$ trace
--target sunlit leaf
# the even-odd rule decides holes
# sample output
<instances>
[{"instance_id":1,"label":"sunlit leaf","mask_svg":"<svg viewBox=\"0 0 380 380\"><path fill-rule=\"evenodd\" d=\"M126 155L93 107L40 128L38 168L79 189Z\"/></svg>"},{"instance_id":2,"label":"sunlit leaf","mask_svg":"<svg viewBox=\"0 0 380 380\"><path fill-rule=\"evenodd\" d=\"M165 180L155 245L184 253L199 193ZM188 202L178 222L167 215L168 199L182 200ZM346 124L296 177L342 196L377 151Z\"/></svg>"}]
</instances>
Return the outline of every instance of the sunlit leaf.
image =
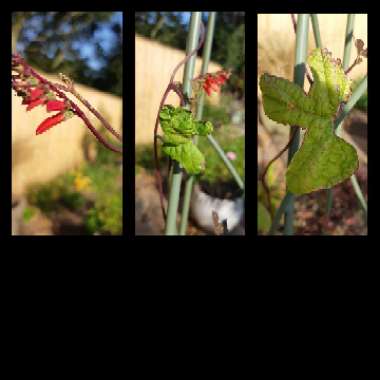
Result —
<instances>
[{"instance_id":1,"label":"sunlit leaf","mask_svg":"<svg viewBox=\"0 0 380 380\"><path fill-rule=\"evenodd\" d=\"M314 81L309 93L305 94L301 87L285 79L265 74L260 77L260 85L263 95L263 104L266 115L274 121L284 124L296 125L307 130L301 147L294 156L288 168L286 175L288 190L295 194L301 194L331 187L341 182L352 175L358 169L358 157L354 147L335 134L333 124L334 118L341 102L347 101L351 93L350 87L351 81L346 77L339 61L332 59L331 54L325 49L315 49L308 58Z\"/></svg>"}]
</instances>

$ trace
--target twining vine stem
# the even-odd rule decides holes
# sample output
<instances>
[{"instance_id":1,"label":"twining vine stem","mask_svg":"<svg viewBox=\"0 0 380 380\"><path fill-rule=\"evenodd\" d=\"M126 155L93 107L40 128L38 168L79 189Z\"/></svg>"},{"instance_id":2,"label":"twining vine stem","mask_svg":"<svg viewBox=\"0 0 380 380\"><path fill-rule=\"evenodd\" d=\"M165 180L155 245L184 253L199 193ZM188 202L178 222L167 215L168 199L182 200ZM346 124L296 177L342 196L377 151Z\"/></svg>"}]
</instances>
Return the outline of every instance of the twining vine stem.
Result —
<instances>
[{"instance_id":1,"label":"twining vine stem","mask_svg":"<svg viewBox=\"0 0 380 380\"><path fill-rule=\"evenodd\" d=\"M264 170L261 176L261 179L266 196L269 210L272 217L273 219L274 215L274 211L272 206L271 199L270 190L266 181L266 175L272 163L276 161L289 147L297 131L296 127L293 131L291 136L288 142L284 148L280 150L280 152L273 158L269 161Z\"/></svg>"},{"instance_id":2,"label":"twining vine stem","mask_svg":"<svg viewBox=\"0 0 380 380\"><path fill-rule=\"evenodd\" d=\"M205 27L201 21L200 28L200 34L198 46L193 50L186 55L183 60L179 62L173 71L168 85L165 91L161 100L159 108L157 114L155 126L154 131L154 154L155 168L156 180L159 192L160 197L160 201L163 218L166 219L166 213L164 205L164 197L162 179L158 157L158 148L157 144L158 136L157 131L158 133L159 118L160 112L163 107L168 96L171 91L175 92L180 99L180 104L182 108L185 105L187 100L184 95L181 84L174 82L175 75L182 65L185 65L188 61L202 46L204 42L205 38Z\"/></svg>"}]
</instances>

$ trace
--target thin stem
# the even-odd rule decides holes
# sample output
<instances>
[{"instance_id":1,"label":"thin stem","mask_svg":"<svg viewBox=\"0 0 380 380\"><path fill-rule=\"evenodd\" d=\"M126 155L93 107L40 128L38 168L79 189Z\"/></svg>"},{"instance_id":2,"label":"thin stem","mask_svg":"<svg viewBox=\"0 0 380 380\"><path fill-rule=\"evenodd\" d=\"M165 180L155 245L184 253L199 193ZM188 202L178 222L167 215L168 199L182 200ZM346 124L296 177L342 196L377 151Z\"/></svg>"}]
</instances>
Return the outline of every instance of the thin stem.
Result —
<instances>
[{"instance_id":1,"label":"thin stem","mask_svg":"<svg viewBox=\"0 0 380 380\"><path fill-rule=\"evenodd\" d=\"M358 60L357 57L349 68L345 70L345 74L347 75L348 73L352 71L352 69L358 64Z\"/></svg>"},{"instance_id":2,"label":"thin stem","mask_svg":"<svg viewBox=\"0 0 380 380\"><path fill-rule=\"evenodd\" d=\"M352 42L352 38L354 27L354 14L348 14L347 19L345 37L345 41L343 55L343 59L342 66L345 71L348 67L351 54ZM327 190L327 215L330 215L333 206L333 202L334 202L332 189L331 188ZM341 128L343 121L338 124L336 131L336 133L339 137L341 134Z\"/></svg>"},{"instance_id":3,"label":"thin stem","mask_svg":"<svg viewBox=\"0 0 380 380\"><path fill-rule=\"evenodd\" d=\"M262 174L261 179L266 196L269 210L272 217L273 219L273 215L274 211L273 211L269 187L266 181L266 175L268 171L270 166L288 149L294 138L296 134L297 130L298 129L294 129L292 134L288 142L284 148L280 150L280 152L268 162Z\"/></svg>"},{"instance_id":4,"label":"thin stem","mask_svg":"<svg viewBox=\"0 0 380 380\"><path fill-rule=\"evenodd\" d=\"M309 14L299 14L297 21L296 50L294 74L294 83L298 84L302 89L304 85L305 63L307 54L308 36L308 30ZM290 195L289 206L285 214L285 224L284 233L287 235L293 235L294 211L294 202L295 198L294 195ZM299 133L299 127L291 126L290 137L295 133L293 140L289 148L288 157L288 166L299 147L300 134ZM296 132L293 132L295 128Z\"/></svg>"},{"instance_id":5,"label":"thin stem","mask_svg":"<svg viewBox=\"0 0 380 380\"><path fill-rule=\"evenodd\" d=\"M178 206L179 202L180 192L180 188L183 174L180 166L178 162L174 160L173 167L173 171L171 184L168 203L168 211L165 228L165 235L177 235L177 225L176 223Z\"/></svg>"},{"instance_id":6,"label":"thin stem","mask_svg":"<svg viewBox=\"0 0 380 380\"><path fill-rule=\"evenodd\" d=\"M306 72L306 76L310 85L314 84L313 83L307 63L305 63ZM291 17L294 31L297 36L297 22L294 14L291 14Z\"/></svg>"},{"instance_id":7,"label":"thin stem","mask_svg":"<svg viewBox=\"0 0 380 380\"><path fill-rule=\"evenodd\" d=\"M352 46L353 42L354 22L355 22L355 14L348 14L347 17L346 29L345 36L345 40L343 56L343 69L346 70L348 68L351 55Z\"/></svg>"},{"instance_id":8,"label":"thin stem","mask_svg":"<svg viewBox=\"0 0 380 380\"><path fill-rule=\"evenodd\" d=\"M368 80L366 75L359 84L353 93L351 97L336 120L334 125L334 129L336 130L338 135L339 135L343 124L343 120L349 113L354 107L357 102L367 89ZM354 189L355 193L360 205L367 216L367 204L363 193L360 188L355 174L353 174L350 179Z\"/></svg>"},{"instance_id":9,"label":"thin stem","mask_svg":"<svg viewBox=\"0 0 380 380\"><path fill-rule=\"evenodd\" d=\"M212 49L212 45L215 26L216 12L210 12L208 20L207 29L203 51L202 64L200 76L201 76L207 73ZM191 175L187 179L185 187L180 226L179 231L179 235L185 235L187 229L189 212L190 208L191 196L193 190L193 186L195 181L195 176ZM202 90L198 98L196 113L196 120L201 120L203 115L204 97L204 93ZM193 139L193 143L196 145L198 141L197 137Z\"/></svg>"},{"instance_id":10,"label":"thin stem","mask_svg":"<svg viewBox=\"0 0 380 380\"><path fill-rule=\"evenodd\" d=\"M185 58L181 63L186 62L184 70L183 85L183 94L188 98L190 98L191 92L191 79L193 76L196 58L195 55L200 45L198 43L197 45L199 28L201 24L201 12L191 12L190 28L187 43L187 49L189 58ZM178 210L180 190L182 178L182 171L178 162L174 161L174 165L171 188L169 197L168 212L165 231L166 235L172 235L177 234L176 218ZM180 65L177 65L174 74L178 69ZM173 74L171 80L175 78Z\"/></svg>"},{"instance_id":11,"label":"thin stem","mask_svg":"<svg viewBox=\"0 0 380 380\"><path fill-rule=\"evenodd\" d=\"M337 130L338 128L338 133L340 133L339 130L341 127L341 123L343 120L349 113L354 107L357 102L367 89L368 81L368 79L367 74L360 82L359 84L354 91L351 96L347 103L345 104L342 111L338 116L335 121L334 125L334 129Z\"/></svg>"},{"instance_id":12,"label":"thin stem","mask_svg":"<svg viewBox=\"0 0 380 380\"><path fill-rule=\"evenodd\" d=\"M56 86L64 91L71 93L74 96L91 112L97 117L106 129L120 141L122 142L122 138L120 134L112 128L112 127L104 117L85 99L75 90L74 86L64 86L59 84L55 84Z\"/></svg>"},{"instance_id":13,"label":"thin stem","mask_svg":"<svg viewBox=\"0 0 380 380\"><path fill-rule=\"evenodd\" d=\"M201 22L200 27L201 28L198 46L193 50L186 54L185 58L175 67L172 74L168 85L165 91L161 100L157 114L156 119L154 130L154 151L155 173L156 181L158 188L160 199L160 203L162 214L165 221L166 219L166 213L164 203L164 197L162 179L158 157L158 137L159 115L161 110L165 103L166 99L171 91L174 91L179 97L181 106L185 106L185 99L182 92L179 88L174 82L175 76L181 65L186 64L190 59L201 47L204 41L205 36L205 32L203 24Z\"/></svg>"},{"instance_id":14,"label":"thin stem","mask_svg":"<svg viewBox=\"0 0 380 380\"><path fill-rule=\"evenodd\" d=\"M281 219L282 216L286 211L291 204L293 195L289 192L287 192L285 196L282 200L280 205L277 209L273 220L271 226L269 233L269 235L274 235L276 232L279 226Z\"/></svg>"},{"instance_id":15,"label":"thin stem","mask_svg":"<svg viewBox=\"0 0 380 380\"><path fill-rule=\"evenodd\" d=\"M318 18L317 14L311 14L311 18L313 30L314 40L315 38L315 43L317 48L321 48L322 47L322 43L319 26Z\"/></svg>"},{"instance_id":16,"label":"thin stem","mask_svg":"<svg viewBox=\"0 0 380 380\"><path fill-rule=\"evenodd\" d=\"M94 135L98 140L101 143L110 150L118 153L122 153L122 149L113 145L106 140L102 136L91 123L81 109L71 100L67 97L65 93L61 91L58 87L40 75L29 66L20 56L12 54L12 59L16 59L19 64L23 65L24 69L27 74L32 76L39 80L39 82L47 86L57 95L65 101L69 103L71 108L72 108L77 116L81 118L87 127Z\"/></svg>"}]
</instances>

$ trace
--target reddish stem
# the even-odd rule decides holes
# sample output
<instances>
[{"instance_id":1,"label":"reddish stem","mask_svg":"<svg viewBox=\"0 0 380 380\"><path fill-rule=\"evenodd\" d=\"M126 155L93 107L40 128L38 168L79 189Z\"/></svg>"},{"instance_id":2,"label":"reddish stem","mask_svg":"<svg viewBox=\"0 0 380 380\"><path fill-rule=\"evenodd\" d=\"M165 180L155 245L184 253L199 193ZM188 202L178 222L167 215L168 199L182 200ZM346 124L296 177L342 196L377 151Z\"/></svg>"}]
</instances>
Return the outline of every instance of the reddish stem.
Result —
<instances>
[{"instance_id":1,"label":"reddish stem","mask_svg":"<svg viewBox=\"0 0 380 380\"><path fill-rule=\"evenodd\" d=\"M122 153L122 149L117 147L112 144L108 142L104 138L96 129L91 123L87 117L79 107L71 100L55 85L40 75L36 72L18 55L12 54L12 58L14 58L19 64L23 65L26 74L34 77L40 81L41 83L46 85L52 90L60 97L69 103L71 107L77 116L81 118L87 127L93 134L99 142L112 151L119 153Z\"/></svg>"}]
</instances>

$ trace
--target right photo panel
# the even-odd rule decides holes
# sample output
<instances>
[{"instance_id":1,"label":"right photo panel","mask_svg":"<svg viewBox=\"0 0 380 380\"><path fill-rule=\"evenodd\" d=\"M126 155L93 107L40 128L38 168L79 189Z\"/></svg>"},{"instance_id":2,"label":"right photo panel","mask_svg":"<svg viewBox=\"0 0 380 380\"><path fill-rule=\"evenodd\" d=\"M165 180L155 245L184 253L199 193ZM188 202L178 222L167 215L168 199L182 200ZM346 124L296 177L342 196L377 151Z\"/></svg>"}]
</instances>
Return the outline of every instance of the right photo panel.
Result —
<instances>
[{"instance_id":1,"label":"right photo panel","mask_svg":"<svg viewBox=\"0 0 380 380\"><path fill-rule=\"evenodd\" d=\"M258 14L258 220L258 235L367 235L367 37L367 14Z\"/></svg>"}]
</instances>

